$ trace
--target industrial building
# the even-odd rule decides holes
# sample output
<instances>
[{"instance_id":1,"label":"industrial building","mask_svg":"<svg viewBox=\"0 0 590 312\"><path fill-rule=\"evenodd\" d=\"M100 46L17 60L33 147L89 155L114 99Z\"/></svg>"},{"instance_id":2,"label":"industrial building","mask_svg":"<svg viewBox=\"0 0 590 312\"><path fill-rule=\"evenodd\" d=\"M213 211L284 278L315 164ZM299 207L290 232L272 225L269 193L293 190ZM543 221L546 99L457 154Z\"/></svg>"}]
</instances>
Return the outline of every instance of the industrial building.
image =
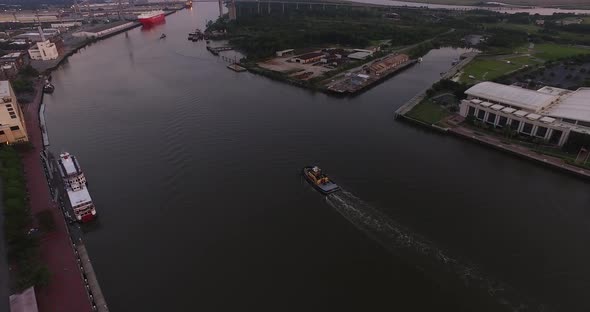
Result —
<instances>
[{"instance_id":1,"label":"industrial building","mask_svg":"<svg viewBox=\"0 0 590 312\"><path fill-rule=\"evenodd\" d=\"M28 50L29 55L32 60L41 60L45 61L57 59L59 55L58 50L56 44L49 41L50 40L44 40L46 41L37 42L33 47Z\"/></svg>"},{"instance_id":2,"label":"industrial building","mask_svg":"<svg viewBox=\"0 0 590 312\"><path fill-rule=\"evenodd\" d=\"M17 101L16 96L9 81L0 81L0 142L8 144L19 142L24 142L28 141L28 138L22 111Z\"/></svg>"},{"instance_id":3,"label":"industrial building","mask_svg":"<svg viewBox=\"0 0 590 312\"><path fill-rule=\"evenodd\" d=\"M369 51L358 51L348 55L347 57L354 60L364 60L369 57L372 56L373 52Z\"/></svg>"},{"instance_id":4,"label":"industrial building","mask_svg":"<svg viewBox=\"0 0 590 312\"><path fill-rule=\"evenodd\" d=\"M101 38L111 34L125 30L134 26L134 22L124 21L118 21L111 23L98 25L82 31L77 32L73 34L74 37L99 38Z\"/></svg>"},{"instance_id":5,"label":"industrial building","mask_svg":"<svg viewBox=\"0 0 590 312\"><path fill-rule=\"evenodd\" d=\"M305 64L320 61L324 55L323 53L317 52L313 52L311 53L304 54L293 58L292 61L293 61L297 63Z\"/></svg>"},{"instance_id":6,"label":"industrial building","mask_svg":"<svg viewBox=\"0 0 590 312\"><path fill-rule=\"evenodd\" d=\"M538 138L561 147L574 137L576 142L590 142L590 88L581 88L575 91L551 87L544 87L538 90L532 90L490 82L482 82L472 87L466 91L467 99L460 101L460 114L465 117L472 116L476 119L497 128L509 127L520 134Z\"/></svg>"},{"instance_id":7,"label":"industrial building","mask_svg":"<svg viewBox=\"0 0 590 312\"><path fill-rule=\"evenodd\" d=\"M0 57L0 79L6 80L13 79L18 75L18 71L24 66L24 53L20 52L13 52L15 53L10 53Z\"/></svg>"},{"instance_id":8,"label":"industrial building","mask_svg":"<svg viewBox=\"0 0 590 312\"><path fill-rule=\"evenodd\" d=\"M50 28L46 28L35 32L29 32L21 34L14 36L13 40L23 40L29 42L39 42L44 41L47 39L52 38L59 35L60 31L57 29Z\"/></svg>"},{"instance_id":9,"label":"industrial building","mask_svg":"<svg viewBox=\"0 0 590 312\"><path fill-rule=\"evenodd\" d=\"M369 68L370 73L376 75L380 75L392 69L396 68L409 61L410 57L404 54L399 54L395 55L388 56L371 64Z\"/></svg>"},{"instance_id":10,"label":"industrial building","mask_svg":"<svg viewBox=\"0 0 590 312\"><path fill-rule=\"evenodd\" d=\"M290 56L294 54L294 49L285 49L287 50L276 51L276 55L277 57Z\"/></svg>"},{"instance_id":11,"label":"industrial building","mask_svg":"<svg viewBox=\"0 0 590 312\"><path fill-rule=\"evenodd\" d=\"M61 29L68 30L68 29L82 26L82 23L80 22L63 22L61 23L54 23L50 24L51 28L61 30Z\"/></svg>"},{"instance_id":12,"label":"industrial building","mask_svg":"<svg viewBox=\"0 0 590 312\"><path fill-rule=\"evenodd\" d=\"M2 66L6 65L10 65L14 66L17 70L20 70L24 64L24 53L20 52L14 52L2 56L1 58L0 56L0 65Z\"/></svg>"}]
</instances>

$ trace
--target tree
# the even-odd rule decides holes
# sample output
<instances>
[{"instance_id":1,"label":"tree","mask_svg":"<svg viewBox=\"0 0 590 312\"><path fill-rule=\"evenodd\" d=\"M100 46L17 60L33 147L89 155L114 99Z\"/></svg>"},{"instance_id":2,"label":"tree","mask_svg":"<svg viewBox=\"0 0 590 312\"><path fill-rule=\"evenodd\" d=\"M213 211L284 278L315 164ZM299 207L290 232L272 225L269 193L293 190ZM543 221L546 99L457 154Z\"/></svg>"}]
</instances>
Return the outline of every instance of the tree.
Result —
<instances>
[{"instance_id":1,"label":"tree","mask_svg":"<svg viewBox=\"0 0 590 312\"><path fill-rule=\"evenodd\" d=\"M39 72L29 64L30 65L25 66L21 71L21 74L25 76L26 77L37 77L39 74Z\"/></svg>"}]
</instances>

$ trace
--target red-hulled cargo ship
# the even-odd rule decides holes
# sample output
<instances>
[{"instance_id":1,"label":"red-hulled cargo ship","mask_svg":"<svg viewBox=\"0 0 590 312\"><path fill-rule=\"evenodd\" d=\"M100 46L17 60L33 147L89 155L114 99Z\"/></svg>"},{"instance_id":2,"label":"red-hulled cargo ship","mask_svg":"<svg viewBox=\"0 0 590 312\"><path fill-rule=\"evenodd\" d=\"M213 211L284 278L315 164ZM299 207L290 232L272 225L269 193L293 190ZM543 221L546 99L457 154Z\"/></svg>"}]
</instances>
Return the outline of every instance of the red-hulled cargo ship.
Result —
<instances>
[{"instance_id":1,"label":"red-hulled cargo ship","mask_svg":"<svg viewBox=\"0 0 590 312\"><path fill-rule=\"evenodd\" d=\"M58 167L73 211L78 222L88 222L92 220L96 217L96 210L88 191L86 179L76 158L76 157L66 152L60 155L59 163Z\"/></svg>"},{"instance_id":2,"label":"red-hulled cargo ship","mask_svg":"<svg viewBox=\"0 0 590 312\"><path fill-rule=\"evenodd\" d=\"M142 25L146 26L150 26L152 25L161 23L165 21L165 15L164 11L160 10L156 11L153 11L145 13L142 14L138 16L138 20Z\"/></svg>"}]
</instances>

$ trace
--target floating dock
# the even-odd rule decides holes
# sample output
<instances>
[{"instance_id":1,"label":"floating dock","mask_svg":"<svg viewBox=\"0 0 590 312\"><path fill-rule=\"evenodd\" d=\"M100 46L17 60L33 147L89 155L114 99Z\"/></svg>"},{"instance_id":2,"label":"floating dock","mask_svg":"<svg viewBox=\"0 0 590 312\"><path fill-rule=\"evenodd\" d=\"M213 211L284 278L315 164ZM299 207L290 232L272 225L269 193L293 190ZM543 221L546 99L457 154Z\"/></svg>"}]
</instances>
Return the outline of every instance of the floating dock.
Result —
<instances>
[{"instance_id":1,"label":"floating dock","mask_svg":"<svg viewBox=\"0 0 590 312\"><path fill-rule=\"evenodd\" d=\"M234 63L227 66L227 68L228 68L236 72L242 72L247 71L247 69L239 65Z\"/></svg>"},{"instance_id":2,"label":"floating dock","mask_svg":"<svg viewBox=\"0 0 590 312\"><path fill-rule=\"evenodd\" d=\"M207 50L211 52L211 53L215 55L219 55L219 52L224 51L234 50L233 49L233 47L213 47L207 46Z\"/></svg>"}]
</instances>

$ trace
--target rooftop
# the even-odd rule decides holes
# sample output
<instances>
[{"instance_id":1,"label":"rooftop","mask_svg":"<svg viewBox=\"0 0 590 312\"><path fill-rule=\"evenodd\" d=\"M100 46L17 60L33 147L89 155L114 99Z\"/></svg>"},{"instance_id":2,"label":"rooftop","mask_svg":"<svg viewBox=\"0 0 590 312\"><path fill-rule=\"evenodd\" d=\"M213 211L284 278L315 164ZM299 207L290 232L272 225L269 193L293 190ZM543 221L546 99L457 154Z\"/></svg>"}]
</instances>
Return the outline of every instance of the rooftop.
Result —
<instances>
[{"instance_id":1,"label":"rooftop","mask_svg":"<svg viewBox=\"0 0 590 312\"><path fill-rule=\"evenodd\" d=\"M588 122L590 122L590 88L581 88L562 97L558 105L556 105L547 111L546 114L553 117L570 119Z\"/></svg>"},{"instance_id":2,"label":"rooftop","mask_svg":"<svg viewBox=\"0 0 590 312\"><path fill-rule=\"evenodd\" d=\"M87 188L84 188L77 191L73 191L69 190L67 192L70 202L72 206L73 207L77 205L87 203L91 203L92 201L89 193Z\"/></svg>"},{"instance_id":3,"label":"rooftop","mask_svg":"<svg viewBox=\"0 0 590 312\"><path fill-rule=\"evenodd\" d=\"M3 56L0 58L15 58L20 57L22 53L20 52L12 52L14 53L10 53Z\"/></svg>"},{"instance_id":4,"label":"rooftop","mask_svg":"<svg viewBox=\"0 0 590 312\"><path fill-rule=\"evenodd\" d=\"M131 23L128 21L117 21L112 23L104 24L100 24L81 31L83 32L87 32L96 33L103 31L122 25L129 23Z\"/></svg>"},{"instance_id":5,"label":"rooftop","mask_svg":"<svg viewBox=\"0 0 590 312\"><path fill-rule=\"evenodd\" d=\"M10 303L10 311L15 312L37 312L38 310L37 302L35 294L34 287L30 287L21 293L17 294L10 295L9 299Z\"/></svg>"},{"instance_id":6,"label":"rooftop","mask_svg":"<svg viewBox=\"0 0 590 312\"><path fill-rule=\"evenodd\" d=\"M372 55L372 52L368 52L360 51L359 52L355 52L351 54L348 55L348 58L355 59L364 59Z\"/></svg>"},{"instance_id":7,"label":"rooftop","mask_svg":"<svg viewBox=\"0 0 590 312\"><path fill-rule=\"evenodd\" d=\"M478 84L477 84L466 91L468 95L496 102L513 106L535 112L547 106L558 99L559 96L538 91L530 90L514 86L509 86L491 82L483 82Z\"/></svg>"},{"instance_id":8,"label":"rooftop","mask_svg":"<svg viewBox=\"0 0 590 312\"><path fill-rule=\"evenodd\" d=\"M78 165L76 160L75 157L67 153L60 155L61 162L65 171L66 174L69 175L78 173L79 169L79 165Z\"/></svg>"},{"instance_id":9,"label":"rooftop","mask_svg":"<svg viewBox=\"0 0 590 312\"><path fill-rule=\"evenodd\" d=\"M10 90L10 86L8 81L0 81L0 97L7 97L12 96Z\"/></svg>"},{"instance_id":10,"label":"rooftop","mask_svg":"<svg viewBox=\"0 0 590 312\"><path fill-rule=\"evenodd\" d=\"M318 52L311 52L313 53L309 53L297 56L296 58L303 59L310 59L322 56L325 54Z\"/></svg>"}]
</instances>

